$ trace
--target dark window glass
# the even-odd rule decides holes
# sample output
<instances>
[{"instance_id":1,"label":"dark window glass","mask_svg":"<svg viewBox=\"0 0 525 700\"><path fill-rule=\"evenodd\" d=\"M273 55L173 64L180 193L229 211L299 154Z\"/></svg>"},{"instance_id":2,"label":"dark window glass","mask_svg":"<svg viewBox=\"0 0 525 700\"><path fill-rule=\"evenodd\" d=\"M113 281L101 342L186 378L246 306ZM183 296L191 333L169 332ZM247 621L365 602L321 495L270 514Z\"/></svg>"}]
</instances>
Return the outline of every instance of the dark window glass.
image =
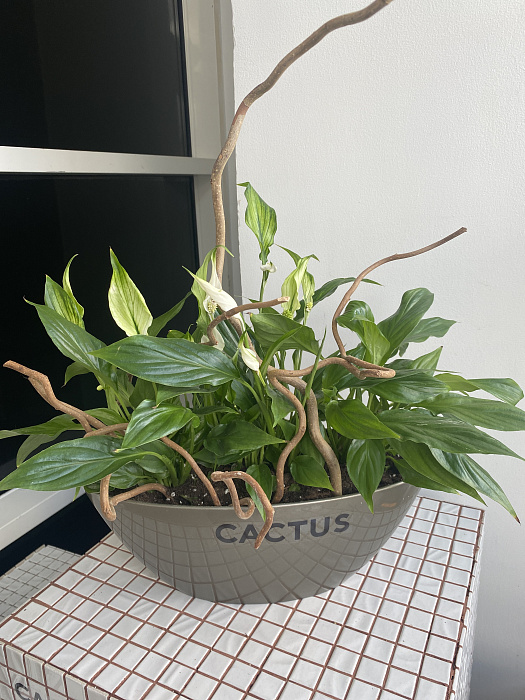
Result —
<instances>
[{"instance_id":1,"label":"dark window glass","mask_svg":"<svg viewBox=\"0 0 525 700\"><path fill-rule=\"evenodd\" d=\"M190 154L186 114L180 8L177 0L1 0L0 10L0 145L186 156Z\"/></svg>"},{"instance_id":2,"label":"dark window glass","mask_svg":"<svg viewBox=\"0 0 525 700\"><path fill-rule=\"evenodd\" d=\"M62 400L88 408L101 403L101 394L95 391L96 382L92 375L74 377L66 387L62 387L66 368L70 361L59 353L41 326L35 311L23 298L43 304L43 290L46 273L61 284L63 268L72 255L79 254L71 266L71 282L76 298L85 308L85 324L88 331L106 343L111 343L125 335L114 323L108 309L107 292L111 276L108 247L113 248L120 261L143 294L154 317L161 315L181 299L189 290L192 280L182 266L195 270L197 263L192 178L183 176L161 177L86 176L38 177L0 177L0 206L3 232L2 273L0 280L0 364L10 359L47 374L57 394ZM0 367L0 429L6 429L25 426L47 420L57 414L36 393L23 377L12 371ZM166 327L186 331L195 318L195 304L189 299L182 312ZM17 446L14 439L0 440L0 472L12 463Z\"/></svg>"}]
</instances>

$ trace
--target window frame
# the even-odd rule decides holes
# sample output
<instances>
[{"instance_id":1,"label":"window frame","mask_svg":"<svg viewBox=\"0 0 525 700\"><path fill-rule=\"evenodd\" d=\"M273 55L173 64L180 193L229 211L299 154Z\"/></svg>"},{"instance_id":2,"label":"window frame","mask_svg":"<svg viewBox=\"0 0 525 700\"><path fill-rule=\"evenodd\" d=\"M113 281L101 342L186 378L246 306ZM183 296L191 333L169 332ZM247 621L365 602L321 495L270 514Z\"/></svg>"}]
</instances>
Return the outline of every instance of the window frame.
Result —
<instances>
[{"instance_id":1,"label":"window frame","mask_svg":"<svg viewBox=\"0 0 525 700\"><path fill-rule=\"evenodd\" d=\"M215 244L215 231L210 182L212 167L221 147L221 82L219 71L221 67L217 41L218 29L218 14L213 0L182 0L183 31L186 72L191 156L159 156L155 155L0 146L0 173L8 175L32 174L91 175L107 174L122 175L184 175L193 177L198 250L201 257ZM74 500L74 490L45 493L14 489L0 495L0 551Z\"/></svg>"}]
</instances>

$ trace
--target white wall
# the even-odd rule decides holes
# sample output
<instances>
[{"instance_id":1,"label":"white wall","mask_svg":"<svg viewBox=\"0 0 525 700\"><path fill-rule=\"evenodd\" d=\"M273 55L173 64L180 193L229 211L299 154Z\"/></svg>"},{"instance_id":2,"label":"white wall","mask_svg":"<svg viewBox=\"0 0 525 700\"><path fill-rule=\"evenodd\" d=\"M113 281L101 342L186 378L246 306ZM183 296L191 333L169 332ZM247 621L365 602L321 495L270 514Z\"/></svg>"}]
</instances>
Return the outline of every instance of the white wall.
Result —
<instances>
[{"instance_id":1,"label":"white wall","mask_svg":"<svg viewBox=\"0 0 525 700\"><path fill-rule=\"evenodd\" d=\"M378 270L375 276L385 287L365 287L356 296L367 300L380 318L394 310L404 289L426 286L436 293L434 314L460 321L449 334L440 366L462 372L467 377L511 376L525 386L524 262L525 178L524 174L525 62L523 38L525 7L520 0L503 2L397 0L367 23L335 32L288 71L273 90L252 107L246 119L237 152L237 182L249 181L278 212L279 242L304 255L315 252L321 260L310 265L319 285L331 277L353 275L384 255L414 249L438 239L464 225L469 232L447 246L422 257L395 263ZM525 538L523 530L494 503L488 511L472 692L472 700L523 700L525 688L524 602ZM233 0L235 103L269 73L280 58L313 30L333 16L361 8L359 0L326 0L320 3L294 3L284 0ZM525 517L524 464L509 458L480 458L502 484L524 521ZM259 281L256 242L244 224L241 211L240 248L244 296L257 296ZM329 320L334 307L330 299L315 314L317 329ZM279 281L291 269L285 253L275 253ZM508 434L508 445L525 455L524 435ZM422 345L421 354L438 343Z\"/></svg>"}]
</instances>

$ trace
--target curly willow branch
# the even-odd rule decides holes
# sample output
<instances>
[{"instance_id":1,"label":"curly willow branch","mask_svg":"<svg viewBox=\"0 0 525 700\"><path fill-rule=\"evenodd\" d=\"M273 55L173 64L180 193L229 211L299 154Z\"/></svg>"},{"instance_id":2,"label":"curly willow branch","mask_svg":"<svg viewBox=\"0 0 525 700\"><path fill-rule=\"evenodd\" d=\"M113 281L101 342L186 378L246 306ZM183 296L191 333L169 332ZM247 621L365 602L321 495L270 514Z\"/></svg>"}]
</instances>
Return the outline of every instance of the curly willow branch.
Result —
<instances>
[{"instance_id":1,"label":"curly willow branch","mask_svg":"<svg viewBox=\"0 0 525 700\"><path fill-rule=\"evenodd\" d=\"M212 320L207 329L206 334L209 340L205 345L216 346L218 341L213 331L220 322L230 319L240 313L245 311L271 307L287 302L290 297L280 297L273 300L262 302L247 303L235 307L221 314ZM238 330L239 326L235 326L236 330ZM242 335L242 326L240 332Z\"/></svg>"},{"instance_id":2,"label":"curly willow branch","mask_svg":"<svg viewBox=\"0 0 525 700\"><path fill-rule=\"evenodd\" d=\"M235 148L245 116L250 106L273 87L288 68L334 30L362 22L373 16L393 0L375 0L370 4L361 10L336 17L325 23L285 56L277 65L268 77L248 94L242 101L234 117L226 142L219 155L212 170L211 183L213 203L216 227L216 243L217 247L216 266L218 278L222 280L224 261L224 252L226 229L222 191L222 177L224 169Z\"/></svg>"},{"instance_id":3,"label":"curly willow branch","mask_svg":"<svg viewBox=\"0 0 525 700\"><path fill-rule=\"evenodd\" d=\"M255 542L255 549L259 548L264 538L272 526L274 514L274 510L266 494L258 482L250 475L245 472L241 471L222 472L216 471L211 474L212 481L224 481L227 485L232 495L232 499L236 514L241 518L250 517L253 512L253 507L248 515L243 513L240 507L236 488L233 479L241 479L250 485L256 492L263 506L265 514L265 522L258 535Z\"/></svg>"},{"instance_id":4,"label":"curly willow branch","mask_svg":"<svg viewBox=\"0 0 525 700\"><path fill-rule=\"evenodd\" d=\"M156 490L162 493L165 497L169 497L169 489L164 485L157 483L153 483L145 484L125 492L112 497L109 496L109 486L111 475L108 475L101 480L100 487L100 504L104 517L109 521L115 521L117 516L114 506L121 502L130 499L147 491Z\"/></svg>"}]
</instances>

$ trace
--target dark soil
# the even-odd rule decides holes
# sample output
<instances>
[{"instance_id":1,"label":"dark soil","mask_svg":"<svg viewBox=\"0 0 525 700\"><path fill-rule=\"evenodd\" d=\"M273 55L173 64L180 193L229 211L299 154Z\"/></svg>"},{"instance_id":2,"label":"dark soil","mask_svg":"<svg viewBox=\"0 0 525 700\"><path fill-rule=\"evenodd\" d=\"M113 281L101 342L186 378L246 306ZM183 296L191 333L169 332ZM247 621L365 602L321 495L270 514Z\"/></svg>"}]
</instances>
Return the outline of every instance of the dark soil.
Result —
<instances>
[{"instance_id":1,"label":"dark soil","mask_svg":"<svg viewBox=\"0 0 525 700\"><path fill-rule=\"evenodd\" d=\"M160 492L156 491L147 492L139 495L134 500L142 502L181 505L197 505L212 506L213 502L205 486L193 472L186 483L181 486L172 489L170 499L166 499ZM299 485L294 483L290 474L285 474L285 491L281 503L294 503L329 498L333 497L333 492L327 489ZM403 480L395 466L389 464L380 483L380 487L390 486ZM341 471L342 475L343 495L357 494L357 489L349 478L346 468L342 467ZM226 485L222 482L214 483L221 505L231 505L231 500ZM235 482L240 499L248 495L244 482L237 478ZM229 471L225 467L223 471Z\"/></svg>"}]
</instances>

